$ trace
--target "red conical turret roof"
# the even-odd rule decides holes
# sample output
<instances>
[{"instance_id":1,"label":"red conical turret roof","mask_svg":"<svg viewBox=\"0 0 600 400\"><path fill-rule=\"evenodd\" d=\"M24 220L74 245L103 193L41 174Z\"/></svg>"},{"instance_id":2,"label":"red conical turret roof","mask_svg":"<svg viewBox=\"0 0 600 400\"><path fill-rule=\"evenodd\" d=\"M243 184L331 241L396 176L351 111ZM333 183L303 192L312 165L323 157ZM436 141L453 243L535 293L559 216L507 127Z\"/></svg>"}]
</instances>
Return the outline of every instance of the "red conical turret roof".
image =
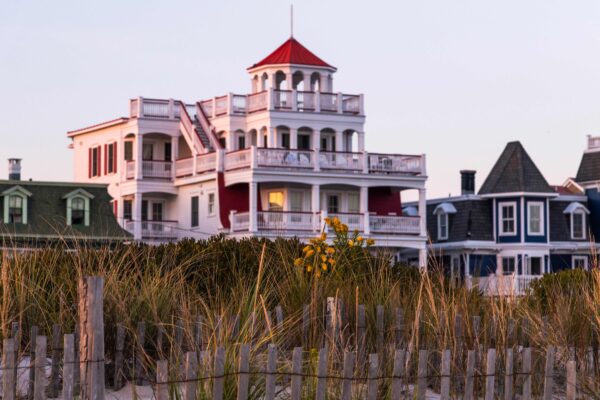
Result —
<instances>
[{"instance_id":1,"label":"red conical turret roof","mask_svg":"<svg viewBox=\"0 0 600 400\"><path fill-rule=\"evenodd\" d=\"M281 64L292 64L316 66L322 67L335 68L318 57L295 39L291 37L264 59L248 68L251 69L266 65Z\"/></svg>"}]
</instances>

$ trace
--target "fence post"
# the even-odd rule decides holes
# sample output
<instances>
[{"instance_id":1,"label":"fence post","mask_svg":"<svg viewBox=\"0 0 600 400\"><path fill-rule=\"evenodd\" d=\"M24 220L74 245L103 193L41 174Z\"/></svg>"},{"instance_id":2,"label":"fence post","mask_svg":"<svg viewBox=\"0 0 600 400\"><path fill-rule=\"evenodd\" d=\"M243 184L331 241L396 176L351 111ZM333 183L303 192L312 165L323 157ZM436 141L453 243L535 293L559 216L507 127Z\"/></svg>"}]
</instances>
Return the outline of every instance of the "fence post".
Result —
<instances>
[{"instance_id":1,"label":"fence post","mask_svg":"<svg viewBox=\"0 0 600 400\"><path fill-rule=\"evenodd\" d=\"M62 347L62 343L61 326L58 324L54 324L52 330L52 348L51 369L50 384L48 390L48 396L52 398L57 398L59 391L59 383L60 355L60 351Z\"/></svg>"},{"instance_id":2,"label":"fence post","mask_svg":"<svg viewBox=\"0 0 600 400\"><path fill-rule=\"evenodd\" d=\"M194 349L198 354L198 356L203 349L204 342L203 344L203 329L204 319L202 315L198 315L195 320L194 327Z\"/></svg>"},{"instance_id":3,"label":"fence post","mask_svg":"<svg viewBox=\"0 0 600 400\"><path fill-rule=\"evenodd\" d=\"M74 338L74 334L64 334L64 341L63 345L64 349L63 356L63 376L62 399L65 400L73 400L74 379L75 359Z\"/></svg>"},{"instance_id":4,"label":"fence post","mask_svg":"<svg viewBox=\"0 0 600 400\"><path fill-rule=\"evenodd\" d=\"M513 348L507 348L505 354L505 368L504 391L504 400L513 400L513 388L514 380L513 376L514 364Z\"/></svg>"},{"instance_id":5,"label":"fence post","mask_svg":"<svg viewBox=\"0 0 600 400\"><path fill-rule=\"evenodd\" d=\"M383 356L384 342L385 333L384 328L384 305L377 305L376 308L376 349L377 353Z\"/></svg>"},{"instance_id":6,"label":"fence post","mask_svg":"<svg viewBox=\"0 0 600 400\"><path fill-rule=\"evenodd\" d=\"M417 400L424 400L426 397L427 381L428 365L427 367L428 359L428 350L419 350L418 371L418 387Z\"/></svg>"},{"instance_id":7,"label":"fence post","mask_svg":"<svg viewBox=\"0 0 600 400\"><path fill-rule=\"evenodd\" d=\"M117 390L121 389L124 376L123 371L123 356L125 337L125 329L123 323L117 323L116 341L115 356L114 386L114 389ZM159 354L159 358L163 356Z\"/></svg>"},{"instance_id":8,"label":"fence post","mask_svg":"<svg viewBox=\"0 0 600 400\"><path fill-rule=\"evenodd\" d=\"M326 397L327 381L328 351L326 347L319 349L318 368L317 375L316 400L325 400Z\"/></svg>"},{"instance_id":9,"label":"fence post","mask_svg":"<svg viewBox=\"0 0 600 400\"><path fill-rule=\"evenodd\" d=\"M496 350L492 348L487 350L486 367L486 377L485 381L486 383L485 396L485 400L494 400L495 372Z\"/></svg>"},{"instance_id":10,"label":"fence post","mask_svg":"<svg viewBox=\"0 0 600 400\"><path fill-rule=\"evenodd\" d=\"M269 344L268 349L266 385L266 392L265 396L266 400L275 400L276 388L276 373L277 349L274 344Z\"/></svg>"},{"instance_id":11,"label":"fence post","mask_svg":"<svg viewBox=\"0 0 600 400\"><path fill-rule=\"evenodd\" d=\"M15 363L15 342L14 338L6 338L3 340L2 355L2 368L4 372L2 375L2 386L3 400L16 400L16 383L12 370L16 368ZM32 341L32 346L36 345Z\"/></svg>"},{"instance_id":12,"label":"fence post","mask_svg":"<svg viewBox=\"0 0 600 400\"><path fill-rule=\"evenodd\" d=\"M35 368L36 370L34 386L34 400L46 400L46 395L45 391L46 387L46 376L45 372L46 364L46 354L47 340L46 336L36 336L36 357Z\"/></svg>"},{"instance_id":13,"label":"fence post","mask_svg":"<svg viewBox=\"0 0 600 400\"><path fill-rule=\"evenodd\" d=\"M396 317L395 338L395 342L396 340L395 346L396 348L400 348L403 344L404 320L404 313L402 308L396 308L395 317Z\"/></svg>"},{"instance_id":14,"label":"fence post","mask_svg":"<svg viewBox=\"0 0 600 400\"><path fill-rule=\"evenodd\" d=\"M223 400L224 383L225 361L225 356L226 356L224 347L217 347L216 351L214 363L214 373L213 396L213 400Z\"/></svg>"},{"instance_id":15,"label":"fence post","mask_svg":"<svg viewBox=\"0 0 600 400\"><path fill-rule=\"evenodd\" d=\"M569 400L575 400L577 391L576 388L576 362L572 360L567 362L567 366L566 399Z\"/></svg>"},{"instance_id":16,"label":"fence post","mask_svg":"<svg viewBox=\"0 0 600 400\"><path fill-rule=\"evenodd\" d=\"M302 380L302 347L297 347L293 349L292 364L291 390L291 400L301 400Z\"/></svg>"},{"instance_id":17,"label":"fence post","mask_svg":"<svg viewBox=\"0 0 600 400\"><path fill-rule=\"evenodd\" d=\"M177 359L181 359L180 358L183 352L183 335L184 331L183 322L180 318L176 320L174 337L175 341L175 355Z\"/></svg>"},{"instance_id":18,"label":"fence post","mask_svg":"<svg viewBox=\"0 0 600 400\"><path fill-rule=\"evenodd\" d=\"M367 400L375 400L378 398L379 376L379 358L377 353L369 355L368 383L367 384Z\"/></svg>"},{"instance_id":19,"label":"fence post","mask_svg":"<svg viewBox=\"0 0 600 400\"><path fill-rule=\"evenodd\" d=\"M38 326L35 325L30 328L30 341L29 350L30 360L28 389L27 396L29 400L33 399L34 384L35 376L35 370L34 366L35 358L35 339L38 335Z\"/></svg>"},{"instance_id":20,"label":"fence post","mask_svg":"<svg viewBox=\"0 0 600 400\"><path fill-rule=\"evenodd\" d=\"M75 359L76 363L74 371L74 387L73 389L74 395L80 394L81 390L80 388L81 374L81 366L80 359L81 361L80 348L80 338L81 333L80 324L76 322L74 332L74 343Z\"/></svg>"},{"instance_id":21,"label":"fence post","mask_svg":"<svg viewBox=\"0 0 600 400\"><path fill-rule=\"evenodd\" d=\"M464 400L473 400L474 381L475 367L476 356L475 351L469 350L467 353L467 368L466 375L465 379Z\"/></svg>"},{"instance_id":22,"label":"fence post","mask_svg":"<svg viewBox=\"0 0 600 400\"><path fill-rule=\"evenodd\" d=\"M406 351L403 349L397 349L395 352L393 369L392 386L392 399L400 399L401 394L403 390L403 378L405 374Z\"/></svg>"},{"instance_id":23,"label":"fence post","mask_svg":"<svg viewBox=\"0 0 600 400\"><path fill-rule=\"evenodd\" d=\"M302 335L301 339L302 343L301 344L303 348L308 348L309 339L310 319L310 306L305 304L304 306L303 304L302 317Z\"/></svg>"},{"instance_id":24,"label":"fence post","mask_svg":"<svg viewBox=\"0 0 600 400\"><path fill-rule=\"evenodd\" d=\"M144 354L145 336L146 326L144 322L137 322L136 341L136 346L135 369L135 375L136 385L144 385L144 370L143 365L145 356Z\"/></svg>"},{"instance_id":25,"label":"fence post","mask_svg":"<svg viewBox=\"0 0 600 400\"><path fill-rule=\"evenodd\" d=\"M353 352L345 351L344 353L343 370L342 391L341 400L351 400L352 394L352 380L353 376L355 359L355 355Z\"/></svg>"},{"instance_id":26,"label":"fence post","mask_svg":"<svg viewBox=\"0 0 600 400\"><path fill-rule=\"evenodd\" d=\"M522 365L522 373L524 376L523 388L522 393L522 400L531 400L532 388L531 363L531 348L528 347L523 350Z\"/></svg>"},{"instance_id":27,"label":"fence post","mask_svg":"<svg viewBox=\"0 0 600 400\"><path fill-rule=\"evenodd\" d=\"M440 390L441 400L450 400L450 385L451 363L451 350L443 350L442 356L441 377Z\"/></svg>"},{"instance_id":28,"label":"fence post","mask_svg":"<svg viewBox=\"0 0 600 400\"><path fill-rule=\"evenodd\" d=\"M249 374L250 370L249 365L249 360L250 346L246 344L242 344L240 348L239 359L239 372L238 381L237 400L247 400L248 395L249 381Z\"/></svg>"},{"instance_id":29,"label":"fence post","mask_svg":"<svg viewBox=\"0 0 600 400\"><path fill-rule=\"evenodd\" d=\"M366 320L365 307L363 304L359 304L357 308L356 325L356 340L357 358L357 362L360 368L362 368L364 361L364 356L366 352Z\"/></svg>"},{"instance_id":30,"label":"fence post","mask_svg":"<svg viewBox=\"0 0 600 400\"><path fill-rule=\"evenodd\" d=\"M187 352L185 355L184 367L185 369L184 373L183 394L183 400L196 400L197 385L198 371L197 354L194 352Z\"/></svg>"},{"instance_id":31,"label":"fence post","mask_svg":"<svg viewBox=\"0 0 600 400\"><path fill-rule=\"evenodd\" d=\"M168 386L167 382L168 382L168 360L158 360L156 368L156 400L169 400Z\"/></svg>"},{"instance_id":32,"label":"fence post","mask_svg":"<svg viewBox=\"0 0 600 400\"><path fill-rule=\"evenodd\" d=\"M103 291L104 281L103 277L95 276L89 276L79 280L78 288L79 302L78 306L79 312L79 324L81 332L80 341L81 391L81 400L104 399L104 393L105 378L104 371L104 333L103 310ZM41 357L36 350L36 359Z\"/></svg>"},{"instance_id":33,"label":"fence post","mask_svg":"<svg viewBox=\"0 0 600 400\"><path fill-rule=\"evenodd\" d=\"M555 350L554 346L549 346L547 350L546 362L545 364L544 387L544 395L543 400L552 400L553 384L554 364L555 354Z\"/></svg>"}]
</instances>

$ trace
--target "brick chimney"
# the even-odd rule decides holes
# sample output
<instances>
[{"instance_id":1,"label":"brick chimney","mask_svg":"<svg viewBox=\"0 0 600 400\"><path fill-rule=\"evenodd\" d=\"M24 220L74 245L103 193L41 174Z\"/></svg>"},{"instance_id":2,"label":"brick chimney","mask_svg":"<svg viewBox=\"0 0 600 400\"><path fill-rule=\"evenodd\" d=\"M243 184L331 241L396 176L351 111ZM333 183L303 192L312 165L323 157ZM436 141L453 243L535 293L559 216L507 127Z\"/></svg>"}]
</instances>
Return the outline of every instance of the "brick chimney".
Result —
<instances>
[{"instance_id":1,"label":"brick chimney","mask_svg":"<svg viewBox=\"0 0 600 400\"><path fill-rule=\"evenodd\" d=\"M461 195L471 195L475 194L475 177L476 171L472 170L460 170L461 178Z\"/></svg>"},{"instance_id":2,"label":"brick chimney","mask_svg":"<svg viewBox=\"0 0 600 400\"><path fill-rule=\"evenodd\" d=\"M15 158L11 158L9 159L8 160L9 164L8 173L9 171L8 178L10 180L21 180L21 159Z\"/></svg>"}]
</instances>

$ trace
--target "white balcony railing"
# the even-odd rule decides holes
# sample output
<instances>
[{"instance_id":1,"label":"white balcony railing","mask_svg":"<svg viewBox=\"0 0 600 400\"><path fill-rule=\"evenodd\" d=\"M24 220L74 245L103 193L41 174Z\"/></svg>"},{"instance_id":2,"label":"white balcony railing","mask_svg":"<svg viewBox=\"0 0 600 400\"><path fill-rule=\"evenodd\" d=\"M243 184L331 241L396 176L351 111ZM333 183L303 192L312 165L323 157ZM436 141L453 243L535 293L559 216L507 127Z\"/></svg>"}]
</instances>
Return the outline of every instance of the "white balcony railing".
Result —
<instances>
[{"instance_id":1,"label":"white balcony railing","mask_svg":"<svg viewBox=\"0 0 600 400\"><path fill-rule=\"evenodd\" d=\"M214 171L216 168L216 152L212 152L210 153L202 154L197 156L196 172L199 173L210 171Z\"/></svg>"},{"instance_id":2,"label":"white balcony railing","mask_svg":"<svg viewBox=\"0 0 600 400\"><path fill-rule=\"evenodd\" d=\"M268 107L268 92L264 91L262 92L256 93L246 96L247 105L245 108L249 114L250 113L261 110L266 110Z\"/></svg>"},{"instance_id":3,"label":"white balcony railing","mask_svg":"<svg viewBox=\"0 0 600 400\"><path fill-rule=\"evenodd\" d=\"M359 171L363 171L364 153L338 152L329 152L321 151L319 154L319 164L321 169L348 170Z\"/></svg>"},{"instance_id":4,"label":"white balcony railing","mask_svg":"<svg viewBox=\"0 0 600 400\"><path fill-rule=\"evenodd\" d=\"M142 161L142 174L144 178L161 178L170 179L172 176L172 161Z\"/></svg>"},{"instance_id":5,"label":"white balcony railing","mask_svg":"<svg viewBox=\"0 0 600 400\"><path fill-rule=\"evenodd\" d=\"M256 150L257 164L258 167L280 167L303 168L313 168L313 152L309 150L276 149L257 148Z\"/></svg>"},{"instance_id":6,"label":"white balcony railing","mask_svg":"<svg viewBox=\"0 0 600 400\"><path fill-rule=\"evenodd\" d=\"M488 276L482 277L469 276L467 279L467 288L471 289L476 288L484 294L488 296L520 296L525 295L532 282L533 282L539 279L544 275L521 275L513 273L505 275L492 274Z\"/></svg>"},{"instance_id":7,"label":"white balcony railing","mask_svg":"<svg viewBox=\"0 0 600 400\"><path fill-rule=\"evenodd\" d=\"M383 154L374 154L370 153L368 156L368 168L370 172L381 173L413 173L417 174L424 173L424 159L422 156Z\"/></svg>"},{"instance_id":8,"label":"white balcony railing","mask_svg":"<svg viewBox=\"0 0 600 400\"><path fill-rule=\"evenodd\" d=\"M356 230L360 231L364 231L364 222L365 218L363 214L355 213L330 213L327 215L331 218L337 217L342 223L348 226L349 231L353 231Z\"/></svg>"},{"instance_id":9,"label":"white balcony railing","mask_svg":"<svg viewBox=\"0 0 600 400\"><path fill-rule=\"evenodd\" d=\"M193 157L188 157L190 158L187 158L176 160L175 165L176 177L182 177L189 176L193 175Z\"/></svg>"},{"instance_id":10,"label":"white balcony railing","mask_svg":"<svg viewBox=\"0 0 600 400\"><path fill-rule=\"evenodd\" d=\"M126 179L133 179L135 178L135 174L136 164L134 161L127 161L126 164Z\"/></svg>"},{"instance_id":11,"label":"white balcony railing","mask_svg":"<svg viewBox=\"0 0 600 400\"><path fill-rule=\"evenodd\" d=\"M407 234L416 235L420 234L420 217L392 216L387 216L369 215L369 222L370 230L372 233L391 234Z\"/></svg>"},{"instance_id":12,"label":"white balcony railing","mask_svg":"<svg viewBox=\"0 0 600 400\"><path fill-rule=\"evenodd\" d=\"M249 148L232 152L226 153L225 158L225 170L233 170L248 167L251 165L251 149Z\"/></svg>"},{"instance_id":13,"label":"white balcony railing","mask_svg":"<svg viewBox=\"0 0 600 400\"><path fill-rule=\"evenodd\" d=\"M313 231L315 228L315 220L316 214L311 212L287 212L265 211L259 211L257 214L257 224L258 230L291 231Z\"/></svg>"},{"instance_id":14,"label":"white balcony railing","mask_svg":"<svg viewBox=\"0 0 600 400\"><path fill-rule=\"evenodd\" d=\"M277 90L273 92L273 105L275 109L280 110L290 110L293 108L292 105L293 100L291 95L293 94L291 90Z\"/></svg>"},{"instance_id":15,"label":"white balcony railing","mask_svg":"<svg viewBox=\"0 0 600 400\"><path fill-rule=\"evenodd\" d=\"M248 231L249 227L249 212L242 212L238 213L233 210L230 215L230 219L231 231L234 232L244 231Z\"/></svg>"},{"instance_id":16,"label":"white balcony railing","mask_svg":"<svg viewBox=\"0 0 600 400\"><path fill-rule=\"evenodd\" d=\"M142 239L148 239L171 240L177 239L179 236L178 221L133 221L129 220L124 222L124 228L129 232L135 235L137 226Z\"/></svg>"}]
</instances>

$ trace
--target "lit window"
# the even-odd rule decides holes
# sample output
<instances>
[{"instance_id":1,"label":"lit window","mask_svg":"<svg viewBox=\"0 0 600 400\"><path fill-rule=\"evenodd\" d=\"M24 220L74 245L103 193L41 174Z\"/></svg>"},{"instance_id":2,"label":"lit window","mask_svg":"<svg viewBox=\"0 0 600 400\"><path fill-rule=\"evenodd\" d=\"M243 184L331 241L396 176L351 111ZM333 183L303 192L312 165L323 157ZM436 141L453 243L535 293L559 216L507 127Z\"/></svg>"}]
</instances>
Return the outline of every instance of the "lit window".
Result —
<instances>
[{"instance_id":1,"label":"lit window","mask_svg":"<svg viewBox=\"0 0 600 400\"><path fill-rule=\"evenodd\" d=\"M208 215L211 216L215 214L215 193L209 193L208 196Z\"/></svg>"},{"instance_id":2,"label":"lit window","mask_svg":"<svg viewBox=\"0 0 600 400\"><path fill-rule=\"evenodd\" d=\"M531 235L544 235L543 222L543 202L528 202L528 233Z\"/></svg>"},{"instance_id":3,"label":"lit window","mask_svg":"<svg viewBox=\"0 0 600 400\"><path fill-rule=\"evenodd\" d=\"M501 203L499 208L500 212L499 220L500 222L500 235L512 235L516 234L516 224L515 215L516 203Z\"/></svg>"},{"instance_id":4,"label":"lit window","mask_svg":"<svg viewBox=\"0 0 600 400\"><path fill-rule=\"evenodd\" d=\"M8 199L9 199L8 221L10 223L23 223L23 197L16 195L10 195Z\"/></svg>"},{"instance_id":5,"label":"lit window","mask_svg":"<svg viewBox=\"0 0 600 400\"><path fill-rule=\"evenodd\" d=\"M268 197L268 201L269 211L283 211L283 192L279 191L275 191L277 192L270 192Z\"/></svg>"}]
</instances>

